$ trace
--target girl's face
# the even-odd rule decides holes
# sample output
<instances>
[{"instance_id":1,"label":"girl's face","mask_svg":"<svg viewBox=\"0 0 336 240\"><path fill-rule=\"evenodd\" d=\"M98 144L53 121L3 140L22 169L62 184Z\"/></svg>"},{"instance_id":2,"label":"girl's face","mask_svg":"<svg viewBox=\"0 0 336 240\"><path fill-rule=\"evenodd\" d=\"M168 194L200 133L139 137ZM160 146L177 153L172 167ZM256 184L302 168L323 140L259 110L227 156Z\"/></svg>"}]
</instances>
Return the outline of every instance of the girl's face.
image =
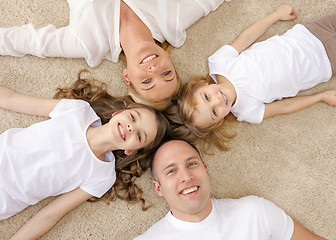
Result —
<instances>
[{"instance_id":1,"label":"girl's face","mask_svg":"<svg viewBox=\"0 0 336 240\"><path fill-rule=\"evenodd\" d=\"M110 131L113 144L115 148L128 151L131 153L133 151L144 147L151 143L155 138L157 133L158 125L156 119L155 114L149 110L144 108L134 108L125 110L113 116L108 124L110 125Z\"/></svg>"},{"instance_id":2,"label":"girl's face","mask_svg":"<svg viewBox=\"0 0 336 240\"><path fill-rule=\"evenodd\" d=\"M234 101L234 97L230 90L226 88L219 84L211 84L205 83L193 93L193 96L196 101L196 107L192 115L192 122L194 126L202 128L206 128L212 126L221 120L226 116L227 116L231 109L231 107Z\"/></svg>"},{"instance_id":3,"label":"girl's face","mask_svg":"<svg viewBox=\"0 0 336 240\"><path fill-rule=\"evenodd\" d=\"M156 44L150 42L146 42L127 56L127 67L123 73L125 81L128 85L132 84L138 94L140 94L145 100L152 101L158 101L172 97L177 91L179 85L175 69L168 53Z\"/></svg>"}]
</instances>

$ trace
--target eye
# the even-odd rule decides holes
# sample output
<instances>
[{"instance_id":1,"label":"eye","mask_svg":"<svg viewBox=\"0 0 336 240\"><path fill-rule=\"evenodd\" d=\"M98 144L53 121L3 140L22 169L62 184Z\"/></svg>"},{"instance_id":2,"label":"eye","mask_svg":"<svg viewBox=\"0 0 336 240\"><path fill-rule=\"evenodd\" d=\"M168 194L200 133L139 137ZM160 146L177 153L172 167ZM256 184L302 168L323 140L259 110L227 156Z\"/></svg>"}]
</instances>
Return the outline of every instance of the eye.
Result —
<instances>
[{"instance_id":1,"label":"eye","mask_svg":"<svg viewBox=\"0 0 336 240\"><path fill-rule=\"evenodd\" d=\"M151 78L150 78L148 79L147 79L142 82L143 84L147 84L151 82Z\"/></svg>"},{"instance_id":2,"label":"eye","mask_svg":"<svg viewBox=\"0 0 336 240\"><path fill-rule=\"evenodd\" d=\"M192 167L197 165L197 163L195 162L190 162L189 164L188 162L188 167Z\"/></svg>"},{"instance_id":3,"label":"eye","mask_svg":"<svg viewBox=\"0 0 336 240\"><path fill-rule=\"evenodd\" d=\"M139 133L137 133L137 137L140 143L141 141L142 137L141 139L141 134Z\"/></svg>"},{"instance_id":4,"label":"eye","mask_svg":"<svg viewBox=\"0 0 336 240\"><path fill-rule=\"evenodd\" d=\"M209 98L207 94L205 92L204 97L207 101L209 101Z\"/></svg>"},{"instance_id":5,"label":"eye","mask_svg":"<svg viewBox=\"0 0 336 240\"><path fill-rule=\"evenodd\" d=\"M215 109L212 109L212 112L214 116L217 116L217 113Z\"/></svg>"},{"instance_id":6,"label":"eye","mask_svg":"<svg viewBox=\"0 0 336 240\"><path fill-rule=\"evenodd\" d=\"M133 114L130 114L131 119L134 123L135 122L135 118Z\"/></svg>"},{"instance_id":7,"label":"eye","mask_svg":"<svg viewBox=\"0 0 336 240\"><path fill-rule=\"evenodd\" d=\"M176 172L174 171L176 170L172 169L168 171L167 174L167 175L171 175L172 174Z\"/></svg>"},{"instance_id":8,"label":"eye","mask_svg":"<svg viewBox=\"0 0 336 240\"><path fill-rule=\"evenodd\" d=\"M170 69L169 71L164 72L161 74L165 76L170 74L171 73Z\"/></svg>"}]
</instances>

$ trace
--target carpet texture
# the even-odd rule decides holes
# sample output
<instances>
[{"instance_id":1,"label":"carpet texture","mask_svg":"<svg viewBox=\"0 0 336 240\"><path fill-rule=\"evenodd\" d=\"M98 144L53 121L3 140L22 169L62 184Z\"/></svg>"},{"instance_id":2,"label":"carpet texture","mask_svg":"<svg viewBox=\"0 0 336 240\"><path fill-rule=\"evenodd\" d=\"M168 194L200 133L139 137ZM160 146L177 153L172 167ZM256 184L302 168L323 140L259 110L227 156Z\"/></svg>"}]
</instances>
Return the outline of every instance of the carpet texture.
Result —
<instances>
[{"instance_id":1,"label":"carpet texture","mask_svg":"<svg viewBox=\"0 0 336 240\"><path fill-rule=\"evenodd\" d=\"M299 112L269 119L258 125L243 123L236 123L233 129L238 135L229 143L230 151L226 152L215 151L213 155L204 155L212 178L212 195L217 198L237 198L249 195L261 196L275 203L313 232L329 239L336 239L336 210L335 206L336 192L336 148L335 144L336 128L336 109L323 103L319 103ZM165 215L168 210L166 203L156 195L152 187L150 175L147 171L137 182L143 189L145 199L154 206L144 213L139 204L131 205L119 200L107 205L103 202L95 203L85 203L62 218L56 226L41 239L131 239L144 231ZM187 30L187 41L181 48L173 50L171 54L177 70L185 83L193 76L207 74L207 58L223 44L232 42L242 30L260 18L270 13L285 1L279 0L232 0L232 2L224 3L214 12L203 18ZM122 95L126 93L126 85L122 80L122 70L126 65L121 61L116 64L104 60L97 68L91 69L83 59L47 58L43 59L31 56L19 58L0 56L0 84L22 93L52 98L57 87L66 86L74 81L79 70L86 68L92 72L92 76L109 84L109 92L113 95ZM69 11L66 1L38 0L1 0L0 27L26 24L32 22L37 28L51 23L59 27L67 25ZM303 23L334 11L336 7L336 0L290 0L286 3L293 5L299 18L294 21L276 23L259 40L283 33L297 23ZM0 223L0 239L8 239L32 216L44 206L55 198L51 197L31 207ZM45 119L1 110L0 132L15 127L25 127ZM299 94L303 95L316 93L330 89L336 89L336 76L329 81Z\"/></svg>"}]
</instances>

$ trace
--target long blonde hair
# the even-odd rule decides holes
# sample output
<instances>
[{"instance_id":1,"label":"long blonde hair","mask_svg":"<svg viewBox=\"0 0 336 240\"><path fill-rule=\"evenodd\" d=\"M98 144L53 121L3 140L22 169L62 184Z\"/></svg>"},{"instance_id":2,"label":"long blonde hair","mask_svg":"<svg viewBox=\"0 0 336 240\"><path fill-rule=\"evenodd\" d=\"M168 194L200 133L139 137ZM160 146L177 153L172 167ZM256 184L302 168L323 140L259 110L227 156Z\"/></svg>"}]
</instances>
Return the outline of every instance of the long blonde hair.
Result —
<instances>
[{"instance_id":1,"label":"long blonde hair","mask_svg":"<svg viewBox=\"0 0 336 240\"><path fill-rule=\"evenodd\" d=\"M134 182L136 178L141 176L143 172L148 169L150 162L150 158L149 157L163 139L170 134L171 129L168 121L162 114L149 107L133 102L129 96L118 97L114 97L108 94L105 86L107 85L94 79L85 79L80 77L83 72L88 72L87 70L83 70L78 73L78 79L74 84L67 88L58 88L54 98L60 98L81 99L89 102L91 106L98 116L101 118L102 124L109 122L113 113L122 111L126 109L139 108L145 108L154 113L158 126L157 133L154 141L143 148L138 150L136 154L129 155L125 155L123 150L113 151L116 161L116 170L117 176L116 181L112 188L100 199L94 198L90 201L95 201L104 200L107 204L117 198L122 199L130 203L142 202L142 209L146 211L145 201L142 197L142 190Z\"/></svg>"},{"instance_id":2,"label":"long blonde hair","mask_svg":"<svg viewBox=\"0 0 336 240\"><path fill-rule=\"evenodd\" d=\"M192 143L200 146L201 151L209 153L214 145L221 150L227 151L229 148L227 144L237 134L228 132L229 125L236 119L230 114L214 125L204 128L195 127L192 123L192 116L197 104L193 94L195 91L205 83L213 84L214 83L210 76L206 78L199 76L194 78L183 86L181 93L175 105L168 108L164 113L169 119L170 119L174 135Z\"/></svg>"}]
</instances>

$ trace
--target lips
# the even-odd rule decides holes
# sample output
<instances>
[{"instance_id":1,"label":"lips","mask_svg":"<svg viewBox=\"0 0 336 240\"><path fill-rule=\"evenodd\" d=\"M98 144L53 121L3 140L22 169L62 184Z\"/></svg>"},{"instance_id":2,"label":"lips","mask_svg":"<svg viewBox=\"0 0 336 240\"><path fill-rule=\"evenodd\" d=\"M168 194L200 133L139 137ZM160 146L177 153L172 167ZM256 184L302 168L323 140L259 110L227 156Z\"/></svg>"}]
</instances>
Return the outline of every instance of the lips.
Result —
<instances>
[{"instance_id":1,"label":"lips","mask_svg":"<svg viewBox=\"0 0 336 240\"><path fill-rule=\"evenodd\" d=\"M118 128L118 132L121 138L125 141L126 141L126 135L122 124L120 123L119 122L117 126Z\"/></svg>"},{"instance_id":2,"label":"lips","mask_svg":"<svg viewBox=\"0 0 336 240\"><path fill-rule=\"evenodd\" d=\"M142 60L140 63L140 64L147 63L154 59L158 57L159 56L155 54L151 54L147 56L143 59Z\"/></svg>"},{"instance_id":3,"label":"lips","mask_svg":"<svg viewBox=\"0 0 336 240\"><path fill-rule=\"evenodd\" d=\"M180 192L180 194L185 195L187 195L195 192L200 188L197 186L192 186L194 187L190 187L185 189Z\"/></svg>"},{"instance_id":4,"label":"lips","mask_svg":"<svg viewBox=\"0 0 336 240\"><path fill-rule=\"evenodd\" d=\"M226 96L225 96L223 92L219 91L222 96L225 103L227 106L228 100Z\"/></svg>"}]
</instances>

